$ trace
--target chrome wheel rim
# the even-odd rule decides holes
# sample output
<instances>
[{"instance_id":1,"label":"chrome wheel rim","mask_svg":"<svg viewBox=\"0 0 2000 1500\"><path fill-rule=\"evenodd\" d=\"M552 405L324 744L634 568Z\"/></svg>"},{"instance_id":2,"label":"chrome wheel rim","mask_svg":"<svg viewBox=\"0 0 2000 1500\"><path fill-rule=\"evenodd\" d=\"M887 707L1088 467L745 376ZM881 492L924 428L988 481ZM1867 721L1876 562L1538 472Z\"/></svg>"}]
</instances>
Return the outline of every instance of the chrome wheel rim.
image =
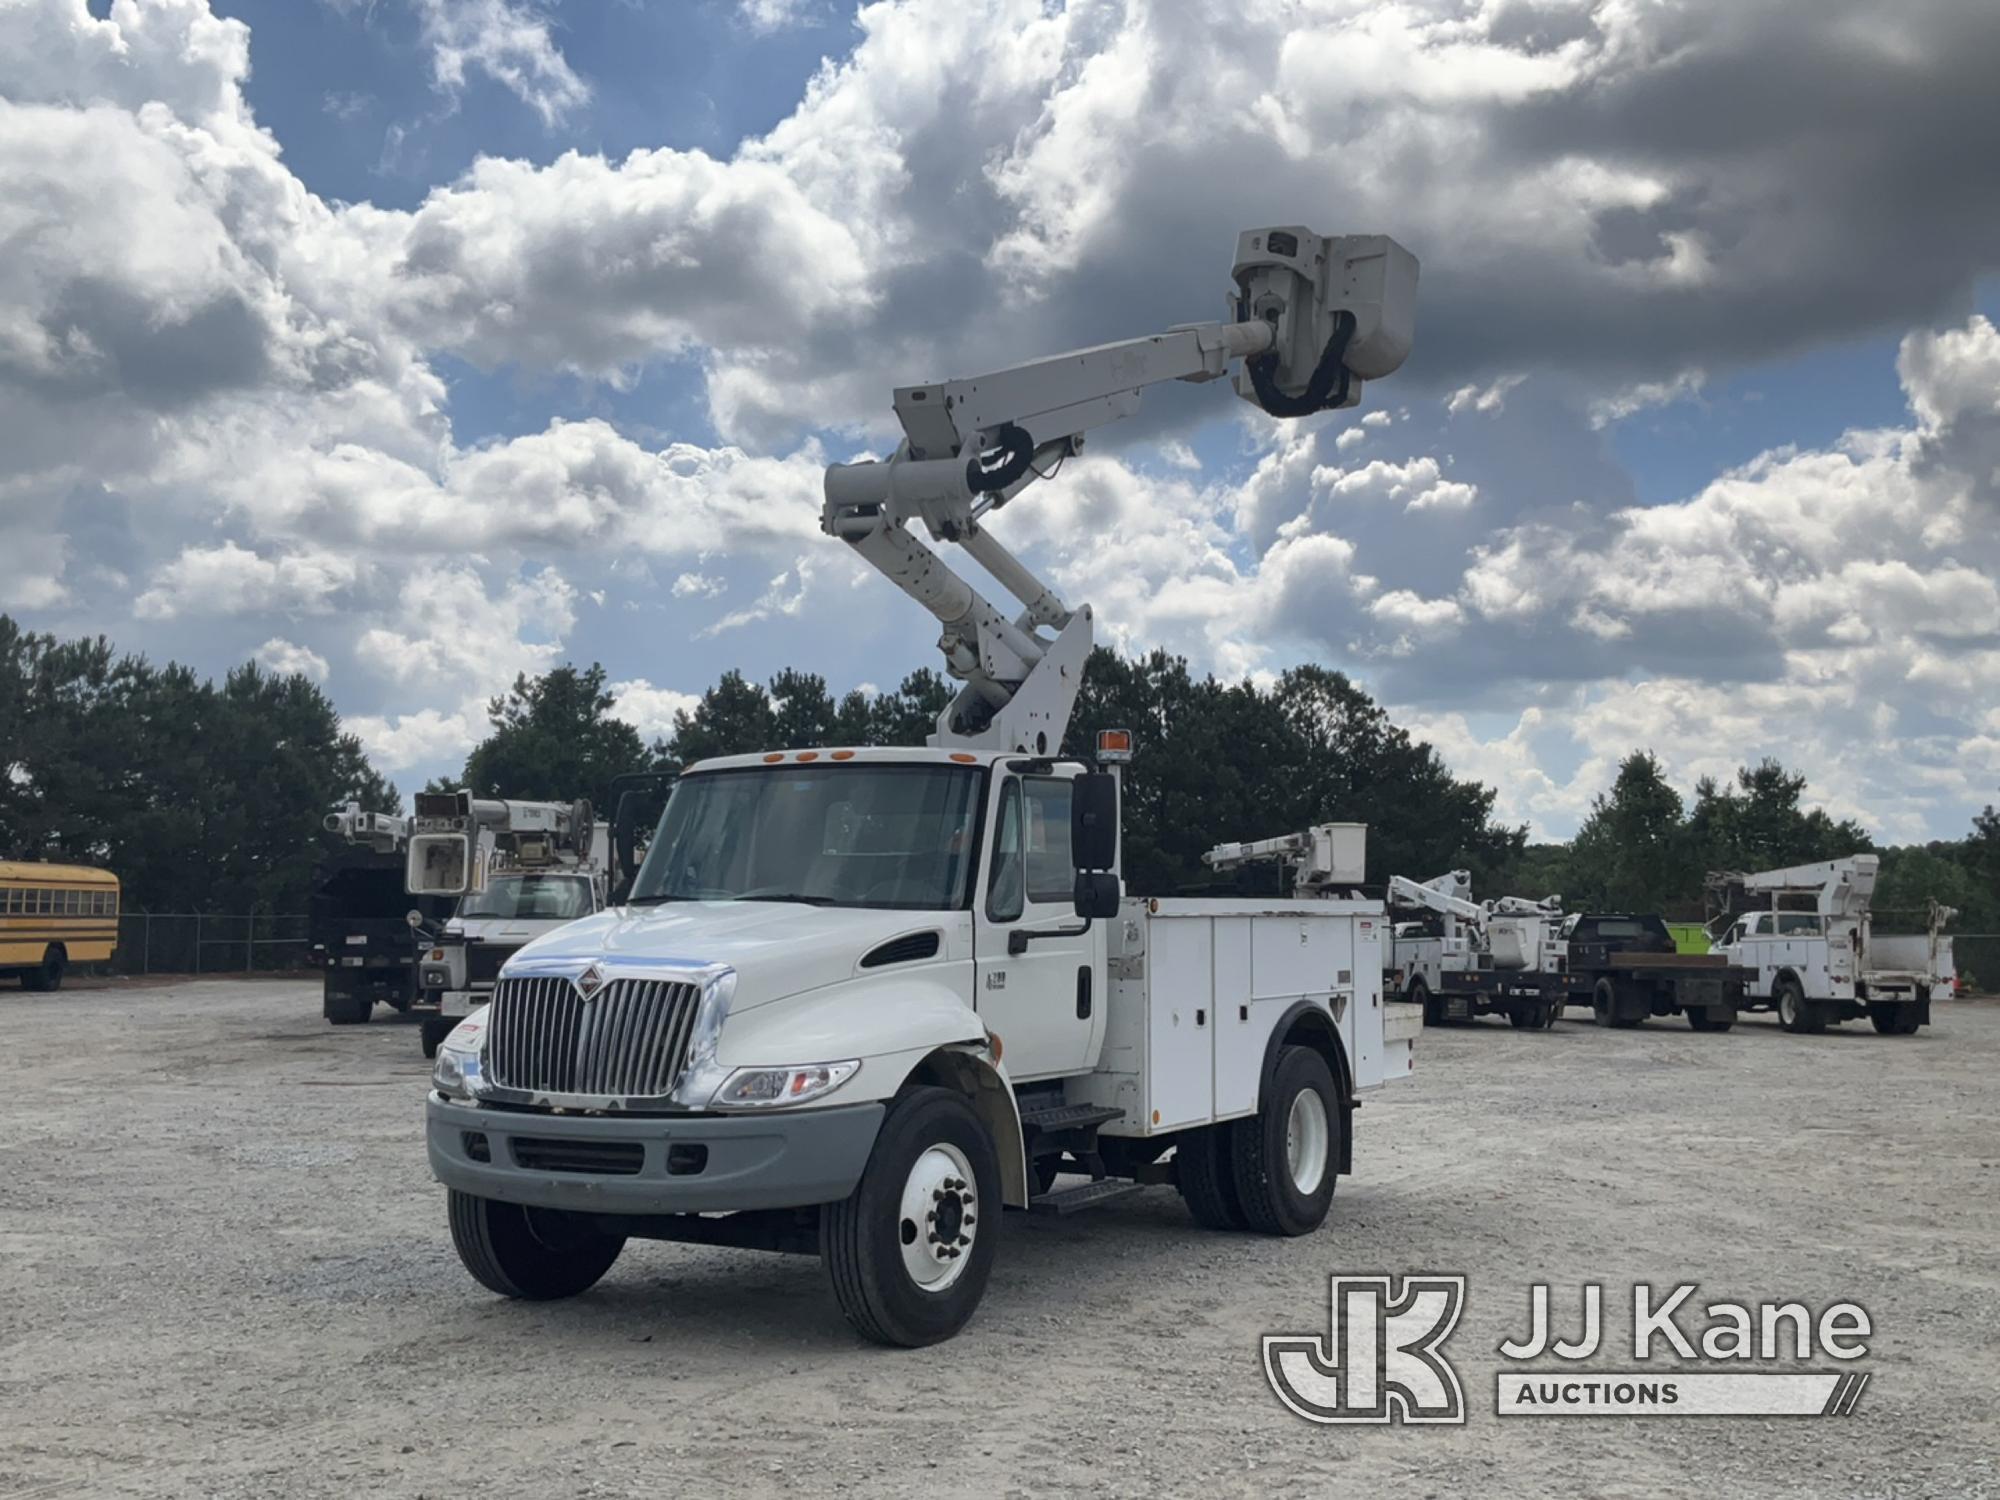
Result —
<instances>
[{"instance_id":1,"label":"chrome wheel rim","mask_svg":"<svg viewBox=\"0 0 2000 1500\"><path fill-rule=\"evenodd\" d=\"M965 1271L979 1229L974 1177L968 1158L954 1145L937 1142L922 1152L913 1164L901 1196L897 1229L904 1267L913 1282L925 1292L942 1292L950 1288Z\"/></svg>"},{"instance_id":2,"label":"chrome wheel rim","mask_svg":"<svg viewBox=\"0 0 2000 1500\"><path fill-rule=\"evenodd\" d=\"M1311 1196L1323 1180L1327 1166L1330 1134L1325 1102L1315 1090L1303 1089L1295 1096L1288 1113L1286 1132L1286 1155L1289 1173L1295 1188L1302 1194Z\"/></svg>"},{"instance_id":3,"label":"chrome wheel rim","mask_svg":"<svg viewBox=\"0 0 2000 1500\"><path fill-rule=\"evenodd\" d=\"M1782 1020L1789 1025L1797 1022L1799 1014L1795 993L1788 988L1782 993L1780 1001L1780 1015Z\"/></svg>"}]
</instances>

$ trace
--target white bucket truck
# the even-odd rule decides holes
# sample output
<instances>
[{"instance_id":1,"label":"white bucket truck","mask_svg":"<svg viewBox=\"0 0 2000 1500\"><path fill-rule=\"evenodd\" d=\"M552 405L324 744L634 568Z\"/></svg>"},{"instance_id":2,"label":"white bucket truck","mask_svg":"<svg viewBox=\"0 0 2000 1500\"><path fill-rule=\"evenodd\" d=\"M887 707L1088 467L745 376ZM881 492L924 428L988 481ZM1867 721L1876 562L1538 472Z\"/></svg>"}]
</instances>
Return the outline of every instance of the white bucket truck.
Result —
<instances>
[{"instance_id":1,"label":"white bucket truck","mask_svg":"<svg viewBox=\"0 0 2000 1500\"><path fill-rule=\"evenodd\" d=\"M434 928L413 910L408 922L418 935L418 990L423 1003L437 1012L423 1018L423 1048L426 1058L458 1022L489 999L503 964L528 943L608 905L609 834L605 824L595 821L588 800L564 803L475 798L465 791L417 793L407 841L406 891L419 898L456 897L456 906L441 927Z\"/></svg>"},{"instance_id":2,"label":"white bucket truck","mask_svg":"<svg viewBox=\"0 0 2000 1500\"><path fill-rule=\"evenodd\" d=\"M958 692L924 749L786 749L690 765L675 784L627 902L526 946L505 965L491 1003L464 1021L440 1048L427 1115L429 1162L448 1190L452 1238L470 1274L499 1294L545 1300L588 1289L634 1236L819 1254L844 1313L865 1337L907 1347L950 1337L972 1314L988 1281L1004 1207L1063 1213L1153 1184L1175 1184L1202 1223L1288 1235L1316 1229L1353 1154L1353 1110L1368 1092L1407 1074L1420 1018L1382 997L1381 903L1333 896L1232 900L1147 899L1121 889L1118 766L1130 737L1106 735L1097 766L1063 757L1062 742L1093 636L1092 609L1068 606L990 535L986 518L1161 381L1235 377L1245 396L1281 417L1355 404L1362 380L1393 373L1410 347L1417 264L1393 241L1277 227L1240 236L1230 322L1185 326L984 376L894 392L905 439L890 460L829 468L822 524L932 612ZM945 564L917 533L959 544L1022 605L1010 617Z\"/></svg>"},{"instance_id":3,"label":"white bucket truck","mask_svg":"<svg viewBox=\"0 0 2000 1500\"><path fill-rule=\"evenodd\" d=\"M1707 878L1711 933L1721 932L1711 950L1752 971L1741 1008L1776 1011L1783 1030L1818 1034L1829 1024L1867 1016L1878 1033L1909 1036L1929 1022L1932 995L1950 992L1955 975L1951 939L1941 931L1957 912L1932 902L1921 934L1875 934L1872 901L1879 873L1879 855L1857 854L1843 859L1751 874L1719 871Z\"/></svg>"},{"instance_id":4,"label":"white bucket truck","mask_svg":"<svg viewBox=\"0 0 2000 1500\"><path fill-rule=\"evenodd\" d=\"M1517 1029L1547 1029L1561 1014L1564 985L1556 931L1563 919L1560 898L1553 896L1536 901L1510 896L1480 904L1473 901L1470 871L1456 870L1422 883L1398 875L1389 882L1388 899L1392 915L1414 912L1422 915L1395 921L1388 957L1390 991L1421 1007L1427 1024L1440 1024L1501 1012Z\"/></svg>"}]
</instances>

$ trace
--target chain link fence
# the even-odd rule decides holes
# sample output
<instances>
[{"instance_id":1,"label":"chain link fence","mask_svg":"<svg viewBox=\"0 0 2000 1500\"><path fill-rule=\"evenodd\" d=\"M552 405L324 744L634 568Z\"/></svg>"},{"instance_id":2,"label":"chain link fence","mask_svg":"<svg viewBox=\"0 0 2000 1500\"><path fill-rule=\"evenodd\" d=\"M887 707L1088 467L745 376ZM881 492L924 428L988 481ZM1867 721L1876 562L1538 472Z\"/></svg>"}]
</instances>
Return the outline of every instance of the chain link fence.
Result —
<instances>
[{"instance_id":1,"label":"chain link fence","mask_svg":"<svg viewBox=\"0 0 2000 1500\"><path fill-rule=\"evenodd\" d=\"M120 915L118 950L103 971L119 975L259 973L301 971L309 968L309 918L302 914L231 914L126 912Z\"/></svg>"}]
</instances>

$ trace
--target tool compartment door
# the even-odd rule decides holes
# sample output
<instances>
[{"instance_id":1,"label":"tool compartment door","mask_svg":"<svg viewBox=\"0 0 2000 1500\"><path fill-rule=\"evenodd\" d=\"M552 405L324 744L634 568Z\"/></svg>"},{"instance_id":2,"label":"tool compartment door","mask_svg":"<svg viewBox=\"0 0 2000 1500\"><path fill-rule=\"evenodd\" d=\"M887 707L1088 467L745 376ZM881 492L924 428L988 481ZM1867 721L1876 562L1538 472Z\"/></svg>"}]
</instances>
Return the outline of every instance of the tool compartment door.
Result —
<instances>
[{"instance_id":1,"label":"tool compartment door","mask_svg":"<svg viewBox=\"0 0 2000 1500\"><path fill-rule=\"evenodd\" d=\"M1154 918L1150 930L1147 1067L1153 1130L1204 1123L1213 1117L1215 923L1204 916Z\"/></svg>"}]
</instances>

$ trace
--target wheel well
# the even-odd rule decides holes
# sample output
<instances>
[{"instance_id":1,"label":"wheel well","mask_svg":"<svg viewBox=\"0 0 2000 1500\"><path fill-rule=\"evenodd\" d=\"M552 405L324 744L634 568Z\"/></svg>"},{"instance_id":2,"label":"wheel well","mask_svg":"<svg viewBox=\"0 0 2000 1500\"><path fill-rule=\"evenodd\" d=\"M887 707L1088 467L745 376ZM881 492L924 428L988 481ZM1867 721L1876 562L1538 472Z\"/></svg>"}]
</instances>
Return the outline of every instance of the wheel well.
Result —
<instances>
[{"instance_id":1,"label":"wheel well","mask_svg":"<svg viewBox=\"0 0 2000 1500\"><path fill-rule=\"evenodd\" d=\"M1795 971L1788 968L1784 968L1777 971L1774 976L1772 988L1774 997L1778 989L1788 984L1796 986L1803 1000L1805 996L1805 986Z\"/></svg>"},{"instance_id":2,"label":"wheel well","mask_svg":"<svg viewBox=\"0 0 2000 1500\"><path fill-rule=\"evenodd\" d=\"M1352 1174L1352 1117L1354 1106L1354 1075L1332 1016L1320 1006L1303 1001L1289 1011L1271 1035L1260 1079L1259 1094L1260 1103L1276 1069L1278 1057L1284 1046L1307 1046L1320 1053L1332 1071L1343 1117L1337 1170L1343 1174Z\"/></svg>"},{"instance_id":3,"label":"wheel well","mask_svg":"<svg viewBox=\"0 0 2000 1500\"><path fill-rule=\"evenodd\" d=\"M47 945L44 956L45 964L52 956L65 966L68 962L66 946L59 942Z\"/></svg>"},{"instance_id":4,"label":"wheel well","mask_svg":"<svg viewBox=\"0 0 2000 1500\"><path fill-rule=\"evenodd\" d=\"M1031 1191L1026 1164L1024 1136L1010 1083L991 1062L968 1047L943 1047L929 1054L912 1069L903 1086L926 1085L948 1088L964 1096L987 1129L994 1143L1001 1170L1003 1204L1026 1208Z\"/></svg>"}]
</instances>

